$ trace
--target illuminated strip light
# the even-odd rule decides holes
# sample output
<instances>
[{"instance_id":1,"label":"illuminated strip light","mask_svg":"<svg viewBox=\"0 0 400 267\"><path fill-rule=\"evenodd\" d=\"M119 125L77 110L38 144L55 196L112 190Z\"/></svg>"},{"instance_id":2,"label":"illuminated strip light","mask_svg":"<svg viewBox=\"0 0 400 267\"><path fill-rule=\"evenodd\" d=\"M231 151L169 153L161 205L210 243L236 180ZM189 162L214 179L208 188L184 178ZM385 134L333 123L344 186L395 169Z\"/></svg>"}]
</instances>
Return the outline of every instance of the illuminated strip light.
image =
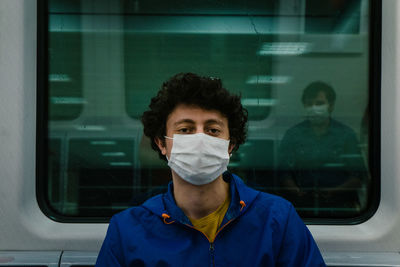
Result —
<instances>
[{"instance_id":1,"label":"illuminated strip light","mask_svg":"<svg viewBox=\"0 0 400 267\"><path fill-rule=\"evenodd\" d=\"M270 43L264 43L261 47L261 48L257 53L257 54L262 56L267 55L299 55L304 54L310 52L310 47L311 47L310 43L302 42L272 42Z\"/></svg>"},{"instance_id":2,"label":"illuminated strip light","mask_svg":"<svg viewBox=\"0 0 400 267\"><path fill-rule=\"evenodd\" d=\"M90 144L93 145L116 145L116 141L91 141Z\"/></svg>"},{"instance_id":3,"label":"illuminated strip light","mask_svg":"<svg viewBox=\"0 0 400 267\"><path fill-rule=\"evenodd\" d=\"M49 74L48 79L49 81L54 82L70 82L72 80L68 74Z\"/></svg>"},{"instance_id":4,"label":"illuminated strip light","mask_svg":"<svg viewBox=\"0 0 400 267\"><path fill-rule=\"evenodd\" d=\"M109 162L110 166L132 166L132 163L130 162L110 162L110 164Z\"/></svg>"},{"instance_id":5,"label":"illuminated strip light","mask_svg":"<svg viewBox=\"0 0 400 267\"><path fill-rule=\"evenodd\" d=\"M258 106L262 107L273 106L277 104L277 100L276 99L260 98L245 98L243 99L242 100L242 105L247 106Z\"/></svg>"},{"instance_id":6,"label":"illuminated strip light","mask_svg":"<svg viewBox=\"0 0 400 267\"><path fill-rule=\"evenodd\" d=\"M85 104L88 102L82 98L78 97L51 97L50 100L52 104Z\"/></svg>"},{"instance_id":7,"label":"illuminated strip light","mask_svg":"<svg viewBox=\"0 0 400 267\"><path fill-rule=\"evenodd\" d=\"M327 167L336 168L340 167L344 167L345 165L342 163L326 163L322 166Z\"/></svg>"},{"instance_id":8,"label":"illuminated strip light","mask_svg":"<svg viewBox=\"0 0 400 267\"><path fill-rule=\"evenodd\" d=\"M103 126L99 125L79 125L75 126L76 129L80 131L104 131L107 129Z\"/></svg>"},{"instance_id":9,"label":"illuminated strip light","mask_svg":"<svg viewBox=\"0 0 400 267\"><path fill-rule=\"evenodd\" d=\"M123 152L103 152L102 155L104 157L124 157L126 154Z\"/></svg>"},{"instance_id":10,"label":"illuminated strip light","mask_svg":"<svg viewBox=\"0 0 400 267\"><path fill-rule=\"evenodd\" d=\"M246 82L248 84L281 84L288 83L291 79L291 77L287 76L277 76L259 75L260 76L254 75L256 76L250 76Z\"/></svg>"}]
</instances>

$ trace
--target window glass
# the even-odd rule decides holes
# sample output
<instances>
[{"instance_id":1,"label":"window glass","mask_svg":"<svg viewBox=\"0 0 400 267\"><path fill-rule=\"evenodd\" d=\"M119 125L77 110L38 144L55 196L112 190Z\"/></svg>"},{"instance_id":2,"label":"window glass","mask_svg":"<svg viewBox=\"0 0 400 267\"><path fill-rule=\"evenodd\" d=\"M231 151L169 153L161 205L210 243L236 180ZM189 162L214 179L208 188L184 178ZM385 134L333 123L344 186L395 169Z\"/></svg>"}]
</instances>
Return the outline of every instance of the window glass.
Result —
<instances>
[{"instance_id":1,"label":"window glass","mask_svg":"<svg viewBox=\"0 0 400 267\"><path fill-rule=\"evenodd\" d=\"M221 78L227 90L242 94L242 103L249 111L248 140L231 158L229 169L240 176L249 185L259 190L280 195L290 200L303 218L323 222L333 219L350 220L363 215L371 205L371 176L368 171L369 144L372 139L369 135L369 92L376 89L370 87L370 59L373 52L370 48L370 0L335 1L299 0L259 1L186 1L132 0L126 1L96 0L48 0L47 25L39 25L47 32L47 77L39 77L48 93L38 95L46 98L47 140L46 171L38 177L42 181L40 190L45 190L47 208L53 217L72 218L105 218L132 205L138 205L151 196L164 191L170 179L169 168L150 147L149 140L143 137L140 117L164 81L178 72L190 72Z\"/></svg>"},{"instance_id":2,"label":"window glass","mask_svg":"<svg viewBox=\"0 0 400 267\"><path fill-rule=\"evenodd\" d=\"M132 140L116 139L97 139L75 138L68 141L69 151L68 155L67 190L64 200L72 205L64 207L64 213L69 215L92 216L111 216L114 210L124 209L130 205L131 199L134 194L133 186L133 181L132 177L134 174L133 162L135 158L133 155L134 145Z\"/></svg>"},{"instance_id":3,"label":"window glass","mask_svg":"<svg viewBox=\"0 0 400 267\"><path fill-rule=\"evenodd\" d=\"M49 118L52 120L70 120L78 118L81 113L85 100L82 94L82 79L81 50L76 49L81 46L81 33L77 32L64 33L54 32L49 33L49 46L48 50L49 62L48 85L49 89Z\"/></svg>"}]
</instances>

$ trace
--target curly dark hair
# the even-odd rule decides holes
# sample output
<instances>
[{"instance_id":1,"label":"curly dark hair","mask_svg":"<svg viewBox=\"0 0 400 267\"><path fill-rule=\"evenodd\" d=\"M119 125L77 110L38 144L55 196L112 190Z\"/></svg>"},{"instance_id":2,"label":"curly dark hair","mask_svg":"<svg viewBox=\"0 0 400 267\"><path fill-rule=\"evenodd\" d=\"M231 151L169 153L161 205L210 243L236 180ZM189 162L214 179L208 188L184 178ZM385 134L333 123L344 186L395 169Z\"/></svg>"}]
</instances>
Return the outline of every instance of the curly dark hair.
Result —
<instances>
[{"instance_id":1,"label":"curly dark hair","mask_svg":"<svg viewBox=\"0 0 400 267\"><path fill-rule=\"evenodd\" d=\"M335 102L336 98L336 94L333 88L329 85L328 84L321 81L317 81L310 83L303 91L302 98L302 102L304 105L307 100L315 98L320 92L324 93L329 103L329 104L333 105Z\"/></svg>"},{"instance_id":2,"label":"curly dark hair","mask_svg":"<svg viewBox=\"0 0 400 267\"><path fill-rule=\"evenodd\" d=\"M156 96L152 98L148 110L144 112L141 119L144 127L144 134L150 138L152 148L158 152L161 159L165 159L155 142L156 137L161 140L165 140L167 118L177 105L182 104L193 105L208 110L217 110L228 119L228 125L231 143L235 145L234 150L238 149L240 145L244 143L246 139L247 130L246 126L248 115L248 111L241 105L241 96L232 94L228 90L224 88L220 79L209 77L204 77L191 73L178 73L164 83Z\"/></svg>"}]
</instances>

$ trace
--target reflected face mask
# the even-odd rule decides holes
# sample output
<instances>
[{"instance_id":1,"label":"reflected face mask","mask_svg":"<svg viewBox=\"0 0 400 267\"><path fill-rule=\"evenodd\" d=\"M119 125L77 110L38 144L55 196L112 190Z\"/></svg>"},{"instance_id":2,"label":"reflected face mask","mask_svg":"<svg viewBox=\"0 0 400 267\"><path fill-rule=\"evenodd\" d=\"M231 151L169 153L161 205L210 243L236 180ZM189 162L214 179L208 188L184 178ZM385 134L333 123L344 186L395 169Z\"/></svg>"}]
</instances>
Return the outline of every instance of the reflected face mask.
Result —
<instances>
[{"instance_id":1,"label":"reflected face mask","mask_svg":"<svg viewBox=\"0 0 400 267\"><path fill-rule=\"evenodd\" d=\"M170 157L168 160L168 165L184 180L194 185L202 185L210 183L220 176L224 172L227 170L227 166L229 162L229 156L228 152L229 146L229 140L227 140L215 137L202 133L195 134L174 134L173 138L165 136L167 138L173 140L173 144Z\"/></svg>"},{"instance_id":2,"label":"reflected face mask","mask_svg":"<svg viewBox=\"0 0 400 267\"><path fill-rule=\"evenodd\" d=\"M316 124L318 124L324 122L329 116L328 104L323 104L325 105L316 105L310 106L305 108L306 112L306 116L308 120L309 119L311 123Z\"/></svg>"}]
</instances>

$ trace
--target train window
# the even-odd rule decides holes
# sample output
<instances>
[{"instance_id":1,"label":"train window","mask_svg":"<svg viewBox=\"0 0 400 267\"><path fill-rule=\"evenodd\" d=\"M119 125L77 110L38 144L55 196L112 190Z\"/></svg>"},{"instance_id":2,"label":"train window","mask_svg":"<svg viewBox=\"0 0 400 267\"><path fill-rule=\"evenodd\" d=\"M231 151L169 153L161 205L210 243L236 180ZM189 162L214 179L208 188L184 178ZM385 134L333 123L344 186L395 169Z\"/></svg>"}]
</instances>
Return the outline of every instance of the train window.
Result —
<instances>
[{"instance_id":1,"label":"train window","mask_svg":"<svg viewBox=\"0 0 400 267\"><path fill-rule=\"evenodd\" d=\"M379 181L379 132L372 129L379 129L379 88L379 38L379 1L363 0L337 0L223 1L97 0L39 0L39 55L46 60L39 67L38 103L44 103L42 108L39 104L38 143L44 148L38 154L38 191L40 205L51 218L63 221L106 221L113 214L165 190L170 174L167 166L150 147L149 140L143 137L140 117L164 80L180 72L190 72L221 78L226 88L242 95L242 103L249 111L248 140L231 158L229 169L240 176L251 186L259 190L280 195L290 200L304 219L311 223L355 223L370 215L378 201Z\"/></svg>"},{"instance_id":2,"label":"train window","mask_svg":"<svg viewBox=\"0 0 400 267\"><path fill-rule=\"evenodd\" d=\"M82 42L82 35L76 31L64 32L58 31L51 26L56 22L52 22L58 18L50 17L48 40L48 72L47 76L48 80L48 115L50 120L72 120L78 118L81 113L86 101L83 97L82 70L82 50L76 48L81 46ZM79 25L79 20L75 22Z\"/></svg>"}]
</instances>

